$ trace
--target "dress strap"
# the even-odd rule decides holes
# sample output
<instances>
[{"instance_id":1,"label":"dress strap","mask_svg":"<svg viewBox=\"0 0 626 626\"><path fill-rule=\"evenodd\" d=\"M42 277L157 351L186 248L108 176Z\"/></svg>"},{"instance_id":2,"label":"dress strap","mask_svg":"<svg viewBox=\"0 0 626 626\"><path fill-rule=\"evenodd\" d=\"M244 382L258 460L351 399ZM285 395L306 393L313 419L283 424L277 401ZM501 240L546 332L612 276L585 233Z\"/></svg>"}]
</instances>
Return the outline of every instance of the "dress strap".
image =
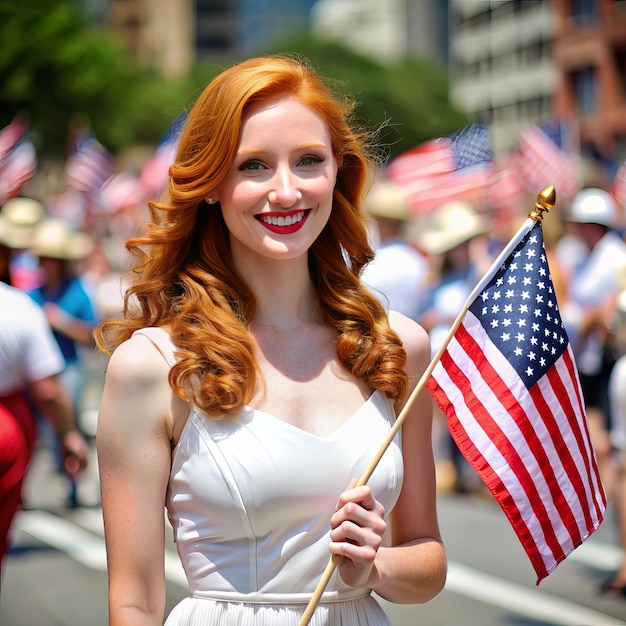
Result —
<instances>
[{"instance_id":1,"label":"dress strap","mask_svg":"<svg viewBox=\"0 0 626 626\"><path fill-rule=\"evenodd\" d=\"M168 332L160 327L148 327L134 331L133 336L138 335L143 335L151 341L159 351L170 366L174 365L176 362L176 353L178 349L172 341Z\"/></svg>"}]
</instances>

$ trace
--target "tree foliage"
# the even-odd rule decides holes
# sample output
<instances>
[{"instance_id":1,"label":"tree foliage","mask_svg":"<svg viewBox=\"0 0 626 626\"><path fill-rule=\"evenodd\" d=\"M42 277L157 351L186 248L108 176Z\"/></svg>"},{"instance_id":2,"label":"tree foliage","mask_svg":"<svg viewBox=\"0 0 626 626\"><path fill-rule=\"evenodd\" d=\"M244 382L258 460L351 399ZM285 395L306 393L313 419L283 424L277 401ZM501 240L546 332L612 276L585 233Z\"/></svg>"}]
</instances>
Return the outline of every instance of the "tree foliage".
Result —
<instances>
[{"instance_id":1,"label":"tree foliage","mask_svg":"<svg viewBox=\"0 0 626 626\"><path fill-rule=\"evenodd\" d=\"M155 144L182 109L189 108L204 87L227 63L211 59L196 63L185 77L167 80L155 71L138 70L122 44L112 35L90 24L72 0L32 0L12 3L2 0L0 7L0 126L6 126L18 112L29 116L40 156L61 156L65 154L69 126L76 115L88 116L99 140L114 153L134 143ZM467 123L466 117L449 103L446 71L431 61L422 59L404 59L392 64L382 64L373 57L360 54L337 42L323 41L308 35L299 35L258 53L286 52L305 56L327 77L342 83L342 88L358 100L357 116L365 127L379 130L379 141L394 155L435 136L449 133Z\"/></svg>"},{"instance_id":2,"label":"tree foliage","mask_svg":"<svg viewBox=\"0 0 626 626\"><path fill-rule=\"evenodd\" d=\"M134 122L132 112L133 90L138 87L132 63L123 48L115 39L89 26L80 12L69 0L30 0L26 2L2 2L0 7L0 124L5 125L19 112L28 115L41 152L54 154L65 152L69 124L76 114L88 115L100 140L112 149L124 144L132 133Z\"/></svg>"},{"instance_id":3,"label":"tree foliage","mask_svg":"<svg viewBox=\"0 0 626 626\"><path fill-rule=\"evenodd\" d=\"M316 39L306 34L302 34L279 43L267 52L299 54L309 59L323 75L342 83L343 90L352 95L358 102L358 116L361 122L371 129L379 129L381 142L387 145L390 157L437 136L449 134L468 123L467 116L452 105L448 93L448 79L446 71L434 61L420 58L405 58L393 63L382 63L372 57L357 53L339 42Z\"/></svg>"}]
</instances>

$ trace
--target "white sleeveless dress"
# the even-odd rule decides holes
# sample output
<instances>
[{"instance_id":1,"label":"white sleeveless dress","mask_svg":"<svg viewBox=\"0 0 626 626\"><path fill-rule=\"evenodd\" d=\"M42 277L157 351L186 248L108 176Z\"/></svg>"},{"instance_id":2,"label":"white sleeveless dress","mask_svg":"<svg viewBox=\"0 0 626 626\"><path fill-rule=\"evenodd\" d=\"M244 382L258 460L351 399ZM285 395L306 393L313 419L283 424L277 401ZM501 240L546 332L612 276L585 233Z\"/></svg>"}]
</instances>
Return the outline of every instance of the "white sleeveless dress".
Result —
<instances>
[{"instance_id":1,"label":"white sleeveless dress","mask_svg":"<svg viewBox=\"0 0 626 626\"><path fill-rule=\"evenodd\" d=\"M338 497L352 478L362 475L395 421L393 402L377 391L337 430L326 438L314 435L261 411L248 407L233 419L215 420L197 409L191 411L173 453L166 504L178 551L189 583L190 594L171 611L165 626L297 626L330 558L329 545L330 522ZM335 570L309 623L313 626L379 626L391 624L369 589L348 587ZM402 486L403 472L400 432L382 457L368 484L389 515L398 498ZM166 332L156 327L136 331L148 337L172 365L175 348Z\"/></svg>"}]
</instances>

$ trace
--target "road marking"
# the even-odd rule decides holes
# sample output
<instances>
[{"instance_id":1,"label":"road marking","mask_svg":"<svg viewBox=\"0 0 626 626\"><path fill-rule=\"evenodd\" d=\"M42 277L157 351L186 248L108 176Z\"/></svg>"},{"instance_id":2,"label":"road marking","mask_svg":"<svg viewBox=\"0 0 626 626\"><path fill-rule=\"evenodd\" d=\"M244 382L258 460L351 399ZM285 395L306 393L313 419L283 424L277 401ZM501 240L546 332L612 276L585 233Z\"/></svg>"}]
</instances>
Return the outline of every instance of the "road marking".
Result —
<instances>
[{"instance_id":1,"label":"road marking","mask_svg":"<svg viewBox=\"0 0 626 626\"><path fill-rule=\"evenodd\" d=\"M73 559L89 568L100 571L106 571L106 553L103 539L51 513L40 510L32 510L30 511L20 511L16 517L16 527L39 540L67 554Z\"/></svg>"},{"instance_id":2,"label":"road marking","mask_svg":"<svg viewBox=\"0 0 626 626\"><path fill-rule=\"evenodd\" d=\"M624 626L625 622L616 618L542 592L489 575L455 562L449 562L446 589L503 609L557 626L614 626Z\"/></svg>"},{"instance_id":3,"label":"road marking","mask_svg":"<svg viewBox=\"0 0 626 626\"><path fill-rule=\"evenodd\" d=\"M620 548L608 544L592 541L586 541L567 557L569 561L575 561L593 568L608 571L613 571L619 569L622 558L622 552Z\"/></svg>"},{"instance_id":4,"label":"road marking","mask_svg":"<svg viewBox=\"0 0 626 626\"><path fill-rule=\"evenodd\" d=\"M102 571L106 571L106 547L103 539L104 531L101 512L83 510L74 512L72 516L75 522L68 521L58 516L42 510L19 511L16 521L16 528L65 553L73 559L91 569ZM178 555L166 550L164 557L165 576L168 581L186 588L188 587L186 576Z\"/></svg>"},{"instance_id":5,"label":"road marking","mask_svg":"<svg viewBox=\"0 0 626 626\"><path fill-rule=\"evenodd\" d=\"M449 561L446 590L451 591L508 611L557 626L624 626L626 622L578 604L563 600L549 594L495 577L453 561ZM65 553L73 559L94 570L106 571L106 555L101 514L100 510L78 510L70 514L72 522L42 510L19 511L16 520L16 528ZM593 550L587 549L576 560L597 567L597 563L613 566L619 550L607 545L596 543ZM177 554L166 549L165 556L165 576L168 581L186 588L187 584L185 574Z\"/></svg>"}]
</instances>

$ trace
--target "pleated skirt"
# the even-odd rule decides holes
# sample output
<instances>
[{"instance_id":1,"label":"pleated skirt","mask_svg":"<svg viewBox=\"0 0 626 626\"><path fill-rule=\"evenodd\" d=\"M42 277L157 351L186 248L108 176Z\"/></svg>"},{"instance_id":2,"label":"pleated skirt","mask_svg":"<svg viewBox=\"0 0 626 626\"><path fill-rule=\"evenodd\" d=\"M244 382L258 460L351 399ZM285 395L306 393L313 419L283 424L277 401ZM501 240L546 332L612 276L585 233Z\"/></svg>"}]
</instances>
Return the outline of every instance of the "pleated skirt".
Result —
<instances>
[{"instance_id":1,"label":"pleated skirt","mask_svg":"<svg viewBox=\"0 0 626 626\"><path fill-rule=\"evenodd\" d=\"M187 597L175 606L165 623L165 626L297 626L306 607L302 604L289 605L230 602L193 597ZM371 595L360 598L338 602L318 604L312 616L308 626L391 626L391 623L379 603Z\"/></svg>"}]
</instances>

